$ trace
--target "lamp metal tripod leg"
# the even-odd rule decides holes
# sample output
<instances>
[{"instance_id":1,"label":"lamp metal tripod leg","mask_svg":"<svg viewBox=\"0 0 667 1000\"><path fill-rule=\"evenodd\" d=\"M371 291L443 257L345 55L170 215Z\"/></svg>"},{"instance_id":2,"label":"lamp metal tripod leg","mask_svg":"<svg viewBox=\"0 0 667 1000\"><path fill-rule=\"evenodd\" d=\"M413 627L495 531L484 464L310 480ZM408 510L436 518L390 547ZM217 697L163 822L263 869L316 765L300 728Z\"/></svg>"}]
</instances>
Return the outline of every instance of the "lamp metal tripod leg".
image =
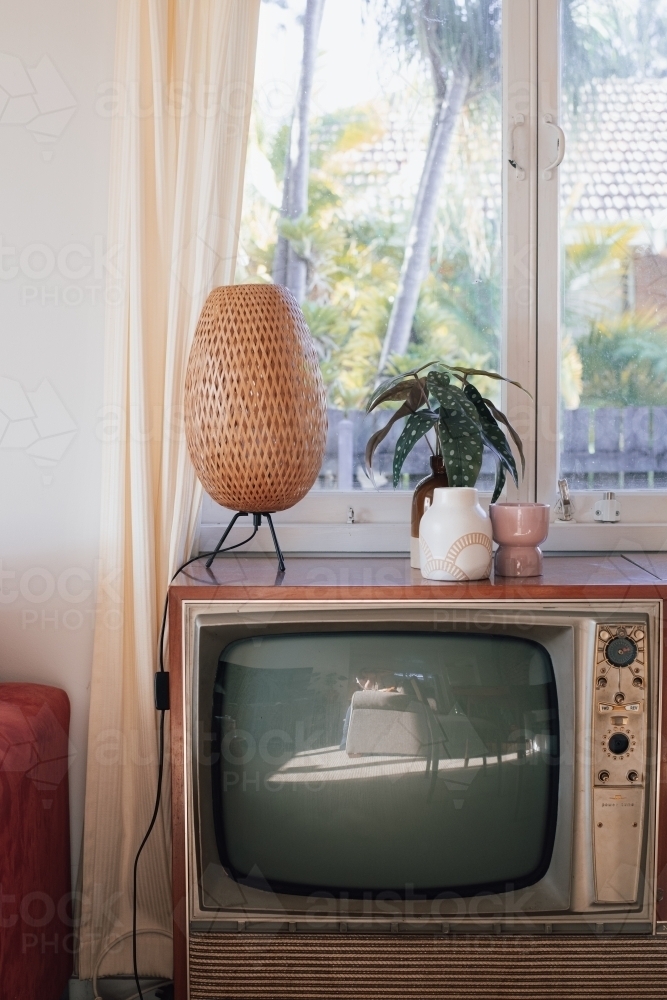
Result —
<instances>
[{"instance_id":1,"label":"lamp metal tripod leg","mask_svg":"<svg viewBox=\"0 0 667 1000\"><path fill-rule=\"evenodd\" d=\"M278 558L279 570L283 573L285 570L285 564L282 552L280 548L274 527L271 516L268 512L265 516L268 522L276 553Z\"/></svg>"},{"instance_id":2,"label":"lamp metal tripod leg","mask_svg":"<svg viewBox=\"0 0 667 1000\"><path fill-rule=\"evenodd\" d=\"M238 518L242 516L247 516L247 512L237 512L228 525L218 543L215 549L206 562L206 568L209 569Z\"/></svg>"}]
</instances>

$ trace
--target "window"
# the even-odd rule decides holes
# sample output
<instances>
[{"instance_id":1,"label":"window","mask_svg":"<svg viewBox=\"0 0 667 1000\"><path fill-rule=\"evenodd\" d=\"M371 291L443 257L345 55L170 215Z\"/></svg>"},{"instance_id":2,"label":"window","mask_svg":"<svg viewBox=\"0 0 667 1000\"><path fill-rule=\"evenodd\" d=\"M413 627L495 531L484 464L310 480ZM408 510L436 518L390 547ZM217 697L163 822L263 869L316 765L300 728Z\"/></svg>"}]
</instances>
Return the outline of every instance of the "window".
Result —
<instances>
[{"instance_id":1,"label":"window","mask_svg":"<svg viewBox=\"0 0 667 1000\"><path fill-rule=\"evenodd\" d=\"M502 342L502 163L501 0L457 4L375 0L288 0L263 4L238 280L275 280L290 287L302 304L319 352L330 405L329 445L318 483L319 489L374 489L364 469L364 442L391 415L384 409L366 418L363 406L379 377L439 358L476 367L500 367ZM428 470L429 442L424 438L405 461L400 488L411 489ZM378 489L391 492L391 459L399 425L376 454ZM481 486L491 487L495 470L491 455L486 457ZM488 379L485 389L500 402L497 384Z\"/></svg>"},{"instance_id":2,"label":"window","mask_svg":"<svg viewBox=\"0 0 667 1000\"><path fill-rule=\"evenodd\" d=\"M555 502L558 477L570 480L578 520L592 523L594 498L603 490L624 491L623 522L658 522L667 472L667 0L328 0L263 0L237 280L282 282L300 299L318 347L330 405L330 429L326 457L304 520L339 520L355 494L371 520L401 521L409 492L428 468L429 446L425 438L408 458L397 493L391 483L392 435L378 452L378 493L364 472L364 442L389 414L364 415L364 402L378 378L437 358L502 371L531 393L493 383L482 386L505 410L524 440L528 468L518 492L510 486L509 497ZM494 462L487 456L479 486L490 488Z\"/></svg>"},{"instance_id":3,"label":"window","mask_svg":"<svg viewBox=\"0 0 667 1000\"><path fill-rule=\"evenodd\" d=\"M578 489L665 488L667 482L667 256L664 243L667 224L667 7L651 2L626 3L565 6L562 24L561 119L570 144L561 171L559 218L561 251L561 471ZM583 18L586 6L596 7L597 18Z\"/></svg>"}]
</instances>

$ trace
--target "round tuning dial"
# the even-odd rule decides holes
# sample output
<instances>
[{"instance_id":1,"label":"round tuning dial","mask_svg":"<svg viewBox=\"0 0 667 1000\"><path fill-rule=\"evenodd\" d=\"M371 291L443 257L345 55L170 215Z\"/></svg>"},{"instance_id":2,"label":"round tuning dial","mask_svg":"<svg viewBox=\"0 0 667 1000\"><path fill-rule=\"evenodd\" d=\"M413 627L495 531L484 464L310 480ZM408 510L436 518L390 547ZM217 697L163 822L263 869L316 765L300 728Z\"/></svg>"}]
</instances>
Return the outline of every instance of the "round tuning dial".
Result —
<instances>
[{"instance_id":1,"label":"round tuning dial","mask_svg":"<svg viewBox=\"0 0 667 1000\"><path fill-rule=\"evenodd\" d=\"M630 738L624 733L614 733L609 737L608 746L610 752L615 755L622 755L626 753L630 746Z\"/></svg>"},{"instance_id":2,"label":"round tuning dial","mask_svg":"<svg viewBox=\"0 0 667 1000\"><path fill-rule=\"evenodd\" d=\"M617 636L609 641L605 649L605 657L610 664L617 667L626 667L633 663L637 655L638 651L636 643L631 639L625 636Z\"/></svg>"}]
</instances>

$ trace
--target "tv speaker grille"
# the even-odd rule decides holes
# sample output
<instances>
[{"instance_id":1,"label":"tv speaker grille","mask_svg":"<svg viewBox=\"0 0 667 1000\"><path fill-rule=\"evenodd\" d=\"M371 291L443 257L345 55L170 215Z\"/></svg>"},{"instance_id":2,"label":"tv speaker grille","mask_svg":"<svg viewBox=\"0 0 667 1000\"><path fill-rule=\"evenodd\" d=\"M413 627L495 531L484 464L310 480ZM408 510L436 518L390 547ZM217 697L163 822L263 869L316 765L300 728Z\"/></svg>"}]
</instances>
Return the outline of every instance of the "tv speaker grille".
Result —
<instances>
[{"instance_id":1,"label":"tv speaker grille","mask_svg":"<svg viewBox=\"0 0 667 1000\"><path fill-rule=\"evenodd\" d=\"M605 936L532 936L418 937L370 936L225 934L195 933L190 936L190 1000L260 1000L405 1000L413 997L422 1000L579 1000L595 1000L621 992L635 1000L657 1000L667 996L667 940L653 937Z\"/></svg>"}]
</instances>

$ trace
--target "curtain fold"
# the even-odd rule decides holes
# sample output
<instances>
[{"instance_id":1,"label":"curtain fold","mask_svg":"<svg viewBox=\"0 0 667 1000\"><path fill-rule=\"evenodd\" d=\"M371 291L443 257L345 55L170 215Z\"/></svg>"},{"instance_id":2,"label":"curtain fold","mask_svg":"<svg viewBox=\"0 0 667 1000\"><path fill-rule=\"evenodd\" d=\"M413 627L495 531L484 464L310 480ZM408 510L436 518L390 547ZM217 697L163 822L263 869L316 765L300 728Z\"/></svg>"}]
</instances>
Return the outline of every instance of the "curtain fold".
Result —
<instances>
[{"instance_id":1,"label":"curtain fold","mask_svg":"<svg viewBox=\"0 0 667 1000\"><path fill-rule=\"evenodd\" d=\"M233 280L239 229L260 0L118 0L115 77L110 106L113 113L108 240L113 267L107 285L104 406L100 429L103 440L103 488L98 593L92 676L79 941L79 977L90 978L100 955L111 942L131 929L132 864L152 812L157 773L157 714L153 707L153 677L157 660L157 636L168 579L191 550L201 493L188 458L183 428L183 387L188 352L201 307L210 289ZM161 815L139 863L138 928L171 931L171 865L169 781L166 773ZM171 945L165 936L145 934L139 940L140 971L148 976L171 974ZM130 939L107 954L100 971L106 975L132 972Z\"/></svg>"}]
</instances>

